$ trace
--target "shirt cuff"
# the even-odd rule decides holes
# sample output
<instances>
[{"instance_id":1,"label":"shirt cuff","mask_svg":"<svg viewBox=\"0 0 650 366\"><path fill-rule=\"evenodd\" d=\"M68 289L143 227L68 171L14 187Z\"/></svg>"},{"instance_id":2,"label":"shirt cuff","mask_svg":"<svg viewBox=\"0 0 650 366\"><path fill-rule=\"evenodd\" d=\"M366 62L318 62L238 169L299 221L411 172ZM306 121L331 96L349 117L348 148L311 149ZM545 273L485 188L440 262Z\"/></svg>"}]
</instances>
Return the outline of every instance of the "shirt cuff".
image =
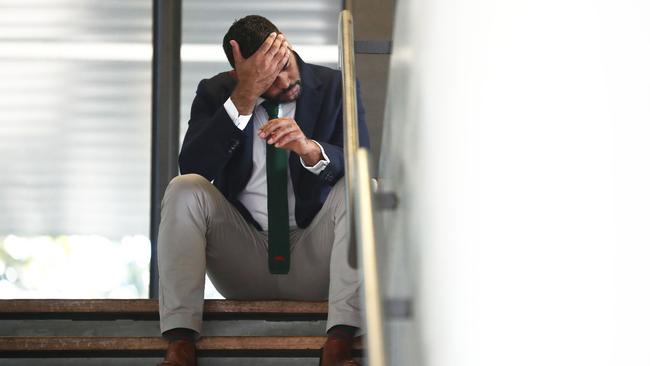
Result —
<instances>
[{"instance_id":1,"label":"shirt cuff","mask_svg":"<svg viewBox=\"0 0 650 366\"><path fill-rule=\"evenodd\" d=\"M312 173L316 175L320 174L327 166L330 162L330 160L326 154L323 148L317 141L313 140L310 140L316 143L320 149L324 159L317 162L314 166L310 167L307 166L302 158L300 158L300 161L303 167Z\"/></svg>"},{"instance_id":2,"label":"shirt cuff","mask_svg":"<svg viewBox=\"0 0 650 366\"><path fill-rule=\"evenodd\" d=\"M252 114L248 115L240 115L236 107L230 98L228 98L224 105L225 110L232 120L236 127L243 131L246 127L251 118Z\"/></svg>"}]
</instances>

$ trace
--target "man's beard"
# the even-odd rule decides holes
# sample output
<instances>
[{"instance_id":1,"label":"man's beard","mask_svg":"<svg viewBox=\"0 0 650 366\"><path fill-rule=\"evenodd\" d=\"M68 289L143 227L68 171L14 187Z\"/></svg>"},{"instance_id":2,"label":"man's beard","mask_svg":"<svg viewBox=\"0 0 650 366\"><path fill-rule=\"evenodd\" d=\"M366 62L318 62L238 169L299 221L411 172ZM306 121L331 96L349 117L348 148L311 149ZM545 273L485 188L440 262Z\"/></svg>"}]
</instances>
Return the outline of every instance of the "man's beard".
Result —
<instances>
[{"instance_id":1,"label":"man's beard","mask_svg":"<svg viewBox=\"0 0 650 366\"><path fill-rule=\"evenodd\" d=\"M301 85L301 81L297 80L296 82L292 84L288 87L284 89L283 89L281 93L274 97L268 97L263 95L264 98L278 103L285 103L294 101L298 99L302 92L302 88L300 87L300 89L297 94L290 98L290 100L287 96L287 93L293 88L297 85L299 86Z\"/></svg>"}]
</instances>

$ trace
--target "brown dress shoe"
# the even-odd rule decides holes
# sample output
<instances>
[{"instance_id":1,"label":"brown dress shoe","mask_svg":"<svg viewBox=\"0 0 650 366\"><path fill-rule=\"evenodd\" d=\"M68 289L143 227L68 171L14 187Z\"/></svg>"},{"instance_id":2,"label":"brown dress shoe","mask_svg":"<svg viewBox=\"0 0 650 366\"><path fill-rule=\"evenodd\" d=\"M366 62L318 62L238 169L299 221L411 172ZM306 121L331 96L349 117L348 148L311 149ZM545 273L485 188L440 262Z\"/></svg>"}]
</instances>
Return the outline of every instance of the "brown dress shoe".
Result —
<instances>
[{"instance_id":1,"label":"brown dress shoe","mask_svg":"<svg viewBox=\"0 0 650 366\"><path fill-rule=\"evenodd\" d=\"M352 358L352 342L348 342L343 340L328 337L328 338L322 350L319 366L362 366Z\"/></svg>"},{"instance_id":2,"label":"brown dress shoe","mask_svg":"<svg viewBox=\"0 0 650 366\"><path fill-rule=\"evenodd\" d=\"M195 343L187 340L176 340L170 342L163 362L158 365L161 366L196 366L197 363Z\"/></svg>"}]
</instances>

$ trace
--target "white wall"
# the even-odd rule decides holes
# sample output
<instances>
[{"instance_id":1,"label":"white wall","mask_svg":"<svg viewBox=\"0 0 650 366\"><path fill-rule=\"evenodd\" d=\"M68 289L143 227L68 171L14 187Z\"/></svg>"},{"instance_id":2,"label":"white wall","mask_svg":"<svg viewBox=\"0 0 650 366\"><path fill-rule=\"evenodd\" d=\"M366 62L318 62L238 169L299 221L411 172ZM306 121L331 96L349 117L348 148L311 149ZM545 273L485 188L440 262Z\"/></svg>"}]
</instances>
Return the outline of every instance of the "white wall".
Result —
<instances>
[{"instance_id":1,"label":"white wall","mask_svg":"<svg viewBox=\"0 0 650 366\"><path fill-rule=\"evenodd\" d=\"M392 296L412 296L416 302L412 322L390 321L393 364L530 366L537 365L650 365L650 63L650 3L646 1L514 0L401 0L397 2L394 43L380 173L387 189L396 189L402 202L397 212L383 214L387 251L388 293ZM414 356L405 352L414 342Z\"/></svg>"}]
</instances>

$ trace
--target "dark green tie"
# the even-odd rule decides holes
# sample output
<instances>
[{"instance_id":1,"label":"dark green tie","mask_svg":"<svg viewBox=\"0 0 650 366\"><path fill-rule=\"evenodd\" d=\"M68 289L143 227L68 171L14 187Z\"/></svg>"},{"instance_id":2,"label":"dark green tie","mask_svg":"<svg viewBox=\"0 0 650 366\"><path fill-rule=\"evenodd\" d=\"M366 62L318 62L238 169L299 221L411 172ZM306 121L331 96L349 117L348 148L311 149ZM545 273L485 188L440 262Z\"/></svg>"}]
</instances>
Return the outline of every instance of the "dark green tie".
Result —
<instances>
[{"instance_id":1,"label":"dark green tie","mask_svg":"<svg viewBox=\"0 0 650 366\"><path fill-rule=\"evenodd\" d=\"M272 144L267 143L266 156L267 191L268 226L268 262L270 273L275 274L285 274L289 273L290 263L289 226L287 188L287 167L288 163L286 150L277 148ZM268 113L270 119L278 118L278 104L270 101L265 101L262 105Z\"/></svg>"}]
</instances>

